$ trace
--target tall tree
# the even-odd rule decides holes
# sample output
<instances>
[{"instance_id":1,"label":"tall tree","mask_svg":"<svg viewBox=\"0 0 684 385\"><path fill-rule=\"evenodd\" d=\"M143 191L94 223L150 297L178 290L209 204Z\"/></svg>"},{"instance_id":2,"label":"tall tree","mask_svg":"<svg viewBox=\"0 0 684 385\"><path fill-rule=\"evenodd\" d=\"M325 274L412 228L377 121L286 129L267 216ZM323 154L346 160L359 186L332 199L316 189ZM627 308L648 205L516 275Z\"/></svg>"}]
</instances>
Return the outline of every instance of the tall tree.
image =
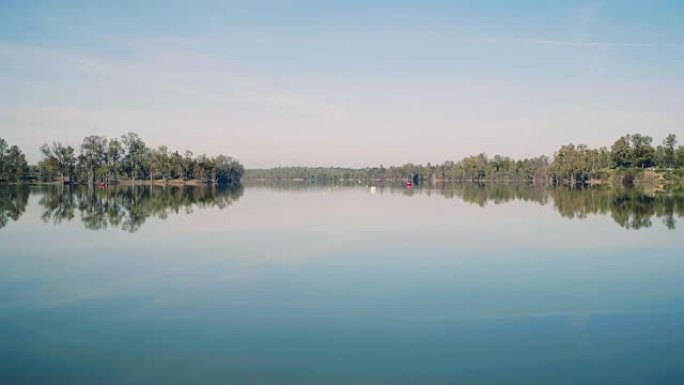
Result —
<instances>
[{"instance_id":1,"label":"tall tree","mask_svg":"<svg viewBox=\"0 0 684 385\"><path fill-rule=\"evenodd\" d=\"M57 142L53 142L52 145L44 144L40 149L43 156L44 165L48 167L60 176L60 182L65 183L68 176L70 183L73 183L73 177L76 161L74 150L71 146L61 144Z\"/></svg>"},{"instance_id":2,"label":"tall tree","mask_svg":"<svg viewBox=\"0 0 684 385\"><path fill-rule=\"evenodd\" d=\"M633 155L630 136L627 135L620 138L612 145L611 150L611 156L613 163L615 167L630 167L633 162Z\"/></svg>"},{"instance_id":3,"label":"tall tree","mask_svg":"<svg viewBox=\"0 0 684 385\"><path fill-rule=\"evenodd\" d=\"M130 132L122 136L121 140L124 145L125 153L123 161L123 166L124 170L132 180L145 178L147 171L145 165L147 155L148 157L149 152L145 144L137 134Z\"/></svg>"},{"instance_id":4,"label":"tall tree","mask_svg":"<svg viewBox=\"0 0 684 385\"><path fill-rule=\"evenodd\" d=\"M2 138L0 138L0 180L5 179L4 172L5 152L7 149L7 142Z\"/></svg>"},{"instance_id":5,"label":"tall tree","mask_svg":"<svg viewBox=\"0 0 684 385\"><path fill-rule=\"evenodd\" d=\"M676 149L677 139L675 134L670 134L663 140L664 154L664 161L666 166L670 168L674 167L676 162L675 151Z\"/></svg>"},{"instance_id":6,"label":"tall tree","mask_svg":"<svg viewBox=\"0 0 684 385\"><path fill-rule=\"evenodd\" d=\"M148 161L150 172L150 179L155 178L159 178L165 181L167 179L171 176L172 170L172 164L171 166L168 150L166 146L160 146L160 147L152 151Z\"/></svg>"},{"instance_id":7,"label":"tall tree","mask_svg":"<svg viewBox=\"0 0 684 385\"><path fill-rule=\"evenodd\" d=\"M684 146L679 146L676 152L675 158L676 156L676 162L675 166L680 168L684 168Z\"/></svg>"},{"instance_id":8,"label":"tall tree","mask_svg":"<svg viewBox=\"0 0 684 385\"><path fill-rule=\"evenodd\" d=\"M81 154L80 159L83 163L83 168L87 171L89 183L94 184L96 176L101 167L105 164L107 148L107 140L104 136L92 136L85 137L81 145Z\"/></svg>"},{"instance_id":9,"label":"tall tree","mask_svg":"<svg viewBox=\"0 0 684 385\"><path fill-rule=\"evenodd\" d=\"M203 182L213 182L211 179L213 172L214 165L212 159L203 154L198 157L195 163L193 173L197 179Z\"/></svg>"},{"instance_id":10,"label":"tall tree","mask_svg":"<svg viewBox=\"0 0 684 385\"><path fill-rule=\"evenodd\" d=\"M633 134L631 137L634 165L641 168L649 167L653 166L655 159L655 149L651 145L652 141L652 137L644 135L638 134Z\"/></svg>"},{"instance_id":11,"label":"tall tree","mask_svg":"<svg viewBox=\"0 0 684 385\"><path fill-rule=\"evenodd\" d=\"M3 168L1 172L5 180L12 182L19 182L26 177L29 169L25 156L16 145L13 145L5 150L2 156Z\"/></svg>"},{"instance_id":12,"label":"tall tree","mask_svg":"<svg viewBox=\"0 0 684 385\"><path fill-rule=\"evenodd\" d=\"M121 142L117 139L113 139L108 142L107 149L105 156L104 166L104 172L106 176L108 182L112 176L116 181L120 172L122 172L123 167L122 163L124 154L124 148Z\"/></svg>"},{"instance_id":13,"label":"tall tree","mask_svg":"<svg viewBox=\"0 0 684 385\"><path fill-rule=\"evenodd\" d=\"M183 165L183 156L177 151L172 152L169 156L172 172L172 178L182 178L184 181L185 179L183 176L184 172Z\"/></svg>"},{"instance_id":14,"label":"tall tree","mask_svg":"<svg viewBox=\"0 0 684 385\"><path fill-rule=\"evenodd\" d=\"M184 153L184 157L182 161L182 172L181 177L185 180L191 179L193 176L193 171L195 168L195 161L193 158L193 153L188 150Z\"/></svg>"}]
</instances>

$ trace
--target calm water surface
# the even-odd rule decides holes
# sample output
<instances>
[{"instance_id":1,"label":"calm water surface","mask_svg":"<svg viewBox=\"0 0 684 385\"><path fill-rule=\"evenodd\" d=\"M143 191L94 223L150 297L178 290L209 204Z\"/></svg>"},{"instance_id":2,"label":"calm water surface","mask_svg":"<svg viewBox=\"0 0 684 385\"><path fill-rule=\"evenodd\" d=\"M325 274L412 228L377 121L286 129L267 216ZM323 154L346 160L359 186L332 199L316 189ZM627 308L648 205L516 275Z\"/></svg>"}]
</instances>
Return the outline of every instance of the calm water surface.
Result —
<instances>
[{"instance_id":1,"label":"calm water surface","mask_svg":"<svg viewBox=\"0 0 684 385\"><path fill-rule=\"evenodd\" d=\"M0 384L609 384L684 384L684 197L633 190L618 191L550 189L515 186L450 185L439 188L388 188L301 186L248 186L230 189L192 188L112 188L105 190L0 187Z\"/></svg>"}]
</instances>

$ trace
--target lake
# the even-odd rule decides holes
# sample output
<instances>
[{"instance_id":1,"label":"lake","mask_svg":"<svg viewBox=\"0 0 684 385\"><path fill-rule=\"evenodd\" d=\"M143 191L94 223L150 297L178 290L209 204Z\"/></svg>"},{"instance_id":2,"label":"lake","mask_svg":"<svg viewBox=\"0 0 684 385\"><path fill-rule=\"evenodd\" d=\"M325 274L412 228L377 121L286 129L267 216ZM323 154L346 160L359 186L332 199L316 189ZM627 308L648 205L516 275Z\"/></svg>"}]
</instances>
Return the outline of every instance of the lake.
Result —
<instances>
[{"instance_id":1,"label":"lake","mask_svg":"<svg viewBox=\"0 0 684 385\"><path fill-rule=\"evenodd\" d=\"M684 197L635 189L619 190L548 188L520 185L457 184L431 187L378 186L251 185L231 188L112 186L105 190L51 186L0 186L0 384L526 384L684 384Z\"/></svg>"}]
</instances>

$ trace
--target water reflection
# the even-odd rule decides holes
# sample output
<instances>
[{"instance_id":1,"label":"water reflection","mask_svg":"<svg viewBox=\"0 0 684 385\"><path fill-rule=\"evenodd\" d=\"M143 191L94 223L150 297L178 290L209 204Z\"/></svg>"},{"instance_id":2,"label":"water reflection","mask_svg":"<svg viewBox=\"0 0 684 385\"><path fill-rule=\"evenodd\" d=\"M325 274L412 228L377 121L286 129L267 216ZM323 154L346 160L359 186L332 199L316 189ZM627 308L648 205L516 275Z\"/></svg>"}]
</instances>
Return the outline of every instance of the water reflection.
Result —
<instances>
[{"instance_id":1,"label":"water reflection","mask_svg":"<svg viewBox=\"0 0 684 385\"><path fill-rule=\"evenodd\" d=\"M676 223L675 217L684 217L684 196L659 193L652 195L645 194L637 189L629 189L610 192L599 192L587 190L576 193L569 193L559 190L553 190L553 199L556 209L564 217L585 219L589 214L610 215L615 222L623 228L632 229L640 229L652 226L652 218L658 218L670 230L675 229Z\"/></svg>"},{"instance_id":2,"label":"water reflection","mask_svg":"<svg viewBox=\"0 0 684 385\"><path fill-rule=\"evenodd\" d=\"M483 205L490 201L496 204L504 203L513 200L533 201L544 205L550 201L556 210L562 217L571 219L575 218L584 219L591 215L609 215L619 225L624 228L636 230L651 227L653 218L660 219L668 229L673 230L676 225L676 217L684 217L684 195L669 194L662 192L648 191L641 188L619 189L600 189L594 188L582 189L560 188L547 188L531 186L504 186L462 185L453 187L453 194L461 197L464 201Z\"/></svg>"},{"instance_id":3,"label":"water reflection","mask_svg":"<svg viewBox=\"0 0 684 385\"><path fill-rule=\"evenodd\" d=\"M400 192L407 195L439 193L447 198L459 198L466 202L484 207L487 203L500 204L517 200L537 203L544 205L551 203L556 211L563 217L571 219L584 219L591 215L609 215L620 226L627 229L639 229L651 227L654 217L661 220L668 229L673 230L676 226L676 217L684 217L684 195L646 189L637 187L625 189L590 188L574 189L561 187L555 188L531 185L486 184L465 183L467 184L449 184L441 186L416 189L404 189Z\"/></svg>"},{"instance_id":4,"label":"water reflection","mask_svg":"<svg viewBox=\"0 0 684 385\"><path fill-rule=\"evenodd\" d=\"M243 186L223 187L110 186L105 191L79 186L43 186L39 187L17 186L0 186L0 228L20 218L25 211L31 193L39 196L38 203L42 210L42 221L57 224L77 218L86 228L96 230L111 228L119 228L131 232L137 231L150 216L165 219L168 215L181 212L191 213L194 207L209 207L224 209L239 199L243 193ZM669 229L675 229L678 217L684 216L684 195L673 194L636 188L624 189L610 189L590 188L584 189L554 188L530 185L486 184L463 183L431 186L422 186L412 189L396 186L379 186L372 190L374 194L401 194L406 196L435 195L451 199L457 198L465 202L484 207L489 204L503 204L513 201L533 202L542 205L551 205L562 217L572 219L583 219L591 215L609 216L620 226L627 229L642 229L652 226L654 218L660 220ZM329 187L306 185L265 186L270 189L292 191L329 190L348 187Z\"/></svg>"},{"instance_id":5,"label":"water reflection","mask_svg":"<svg viewBox=\"0 0 684 385\"><path fill-rule=\"evenodd\" d=\"M191 213L195 207L207 207L224 209L239 199L243 192L242 186L219 187L213 186L162 187L158 186L111 186L104 190L93 189L81 186L71 187L52 186L35 191L40 194L39 205L44 209L41 217L44 222L56 224L72 220L78 215L81 223L88 229L99 230L111 227L120 228L129 232L135 232L144 224L147 218L152 217L166 219L169 215L181 212ZM6 194L2 194L3 200Z\"/></svg>"},{"instance_id":6,"label":"water reflection","mask_svg":"<svg viewBox=\"0 0 684 385\"><path fill-rule=\"evenodd\" d=\"M25 211L30 193L28 186L0 186L0 229L6 226L11 221L17 221Z\"/></svg>"}]
</instances>

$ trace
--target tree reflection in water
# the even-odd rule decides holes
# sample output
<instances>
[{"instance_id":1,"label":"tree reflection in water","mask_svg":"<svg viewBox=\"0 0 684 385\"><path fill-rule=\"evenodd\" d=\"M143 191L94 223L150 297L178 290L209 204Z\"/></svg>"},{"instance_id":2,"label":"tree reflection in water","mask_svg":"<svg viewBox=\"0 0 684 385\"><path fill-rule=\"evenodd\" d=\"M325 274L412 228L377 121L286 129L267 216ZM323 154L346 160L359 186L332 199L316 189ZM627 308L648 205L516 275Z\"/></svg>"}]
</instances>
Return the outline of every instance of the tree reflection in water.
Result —
<instances>
[{"instance_id":1,"label":"tree reflection in water","mask_svg":"<svg viewBox=\"0 0 684 385\"><path fill-rule=\"evenodd\" d=\"M243 192L242 186L178 186L110 186L106 189L101 190L80 186L51 186L39 190L42 195L38 203L44 208L42 219L46 222L58 224L64 221L70 221L78 214L81 221L87 229L99 230L111 227L120 228L129 232L136 232L150 216L165 219L170 215L182 212L191 213L195 207L208 207L224 209L240 198Z\"/></svg>"},{"instance_id":2,"label":"tree reflection in water","mask_svg":"<svg viewBox=\"0 0 684 385\"><path fill-rule=\"evenodd\" d=\"M11 221L17 221L25 211L30 193L30 190L28 186L19 185L17 186L0 186L0 229L6 226Z\"/></svg>"},{"instance_id":3,"label":"tree reflection in water","mask_svg":"<svg viewBox=\"0 0 684 385\"><path fill-rule=\"evenodd\" d=\"M239 199L243 193L243 186L182 186L110 186L106 189L101 190L80 186L0 186L0 228L18 219L26 210L30 194L38 194L38 204L43 208L42 218L44 222L57 224L77 218L89 229L119 228L131 232L137 231L150 216L163 219L180 212L191 213L194 208L210 207L224 209ZM639 188L621 189L547 187L524 184L495 184L453 183L433 186L422 186L412 189L401 187L381 186L376 190L381 194L388 191L408 196L421 195L440 195L449 199L458 198L468 203L484 206L488 204L501 204L511 201L535 202L544 205L551 204L562 217L583 219L590 215L608 215L621 227L629 229L639 229L651 227L654 219L660 219L668 229L675 229L677 217L684 217L684 195L671 194L663 192L647 191ZM276 185L276 190L296 190L319 189L321 186L299 185Z\"/></svg>"},{"instance_id":4,"label":"tree reflection in water","mask_svg":"<svg viewBox=\"0 0 684 385\"><path fill-rule=\"evenodd\" d=\"M639 229L651 227L654 217L660 219L668 229L675 229L677 217L684 217L684 195L650 191L637 187L625 189L552 187L524 184L495 184L453 183L430 187L423 187L415 189L391 188L390 192L399 192L405 195L440 194L447 198L458 198L468 203L484 206L490 203L500 204L516 200L534 202L544 205L551 203L562 217L583 219L590 215L610 215L617 224L626 229Z\"/></svg>"}]
</instances>

